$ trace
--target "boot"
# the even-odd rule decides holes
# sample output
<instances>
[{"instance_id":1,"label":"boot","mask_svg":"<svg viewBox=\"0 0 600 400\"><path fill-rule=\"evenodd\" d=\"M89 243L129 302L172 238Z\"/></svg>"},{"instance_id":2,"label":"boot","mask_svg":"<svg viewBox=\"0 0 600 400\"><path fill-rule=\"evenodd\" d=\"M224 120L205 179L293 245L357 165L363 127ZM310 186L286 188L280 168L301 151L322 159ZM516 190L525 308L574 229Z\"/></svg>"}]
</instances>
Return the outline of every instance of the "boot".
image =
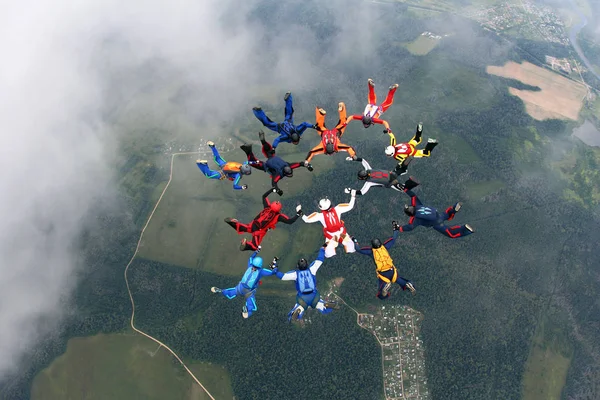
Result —
<instances>
[{"instance_id":1,"label":"boot","mask_svg":"<svg viewBox=\"0 0 600 400\"><path fill-rule=\"evenodd\" d=\"M424 151L425 154L430 154L432 150L436 147L438 143L437 140L433 139L429 139Z\"/></svg>"},{"instance_id":2,"label":"boot","mask_svg":"<svg viewBox=\"0 0 600 400\"><path fill-rule=\"evenodd\" d=\"M221 293L222 291L222 289L215 287L211 287L211 292L214 293Z\"/></svg>"},{"instance_id":3,"label":"boot","mask_svg":"<svg viewBox=\"0 0 600 400\"><path fill-rule=\"evenodd\" d=\"M300 306L295 310L294 311L292 315L292 321L297 321L300 315L304 310L305 309L301 306Z\"/></svg>"},{"instance_id":4,"label":"boot","mask_svg":"<svg viewBox=\"0 0 600 400\"><path fill-rule=\"evenodd\" d=\"M265 135L264 130L263 132L262 130L258 132L259 138L260 141L263 142L265 141Z\"/></svg>"},{"instance_id":5,"label":"boot","mask_svg":"<svg viewBox=\"0 0 600 400\"><path fill-rule=\"evenodd\" d=\"M475 232L474 231L472 227L468 224L465 224L465 228L471 233Z\"/></svg>"},{"instance_id":6,"label":"boot","mask_svg":"<svg viewBox=\"0 0 600 400\"><path fill-rule=\"evenodd\" d=\"M198 164L202 164L207 165L208 163L208 161L206 160L197 160L196 163Z\"/></svg>"},{"instance_id":7,"label":"boot","mask_svg":"<svg viewBox=\"0 0 600 400\"><path fill-rule=\"evenodd\" d=\"M415 140L418 142L422 141L421 140L423 130L423 126L421 122L420 121L416 128L415 136Z\"/></svg>"},{"instance_id":8,"label":"boot","mask_svg":"<svg viewBox=\"0 0 600 400\"><path fill-rule=\"evenodd\" d=\"M392 90L398 88L399 86L398 84L394 84L390 86L389 89L390 90Z\"/></svg>"},{"instance_id":9,"label":"boot","mask_svg":"<svg viewBox=\"0 0 600 400\"><path fill-rule=\"evenodd\" d=\"M416 290L414 286L411 282L407 282L406 286L405 287L414 295L416 292Z\"/></svg>"},{"instance_id":10,"label":"boot","mask_svg":"<svg viewBox=\"0 0 600 400\"><path fill-rule=\"evenodd\" d=\"M376 86L375 85L373 79L369 78L368 81L368 85L372 87Z\"/></svg>"},{"instance_id":11,"label":"boot","mask_svg":"<svg viewBox=\"0 0 600 400\"><path fill-rule=\"evenodd\" d=\"M251 153L252 155L252 145L250 144L244 144L239 147L249 156Z\"/></svg>"},{"instance_id":12,"label":"boot","mask_svg":"<svg viewBox=\"0 0 600 400\"><path fill-rule=\"evenodd\" d=\"M383 297L388 297L390 289L392 285L392 283L391 282L387 282L384 286L381 293Z\"/></svg>"},{"instance_id":13,"label":"boot","mask_svg":"<svg viewBox=\"0 0 600 400\"><path fill-rule=\"evenodd\" d=\"M419 182L418 182L412 178L414 177L409 177L409 178L404 184L404 188L407 190L411 190L419 185Z\"/></svg>"},{"instance_id":14,"label":"boot","mask_svg":"<svg viewBox=\"0 0 600 400\"><path fill-rule=\"evenodd\" d=\"M253 111L262 111L262 108L259 106L255 107L253 107Z\"/></svg>"},{"instance_id":15,"label":"boot","mask_svg":"<svg viewBox=\"0 0 600 400\"><path fill-rule=\"evenodd\" d=\"M457 202L453 207L455 213L459 211L462 205L460 202Z\"/></svg>"},{"instance_id":16,"label":"boot","mask_svg":"<svg viewBox=\"0 0 600 400\"><path fill-rule=\"evenodd\" d=\"M242 313L242 317L245 319L247 319L249 316L248 310L246 306L243 306Z\"/></svg>"},{"instance_id":17,"label":"boot","mask_svg":"<svg viewBox=\"0 0 600 400\"><path fill-rule=\"evenodd\" d=\"M330 309L339 309L339 305L337 303L333 302L325 302L325 308Z\"/></svg>"},{"instance_id":18,"label":"boot","mask_svg":"<svg viewBox=\"0 0 600 400\"><path fill-rule=\"evenodd\" d=\"M208 140L207 145L212 148L215 147L215 143L211 141L209 141Z\"/></svg>"},{"instance_id":19,"label":"boot","mask_svg":"<svg viewBox=\"0 0 600 400\"><path fill-rule=\"evenodd\" d=\"M291 94L291 92L286 92L285 96L284 97L284 101L287 101L289 97Z\"/></svg>"}]
</instances>

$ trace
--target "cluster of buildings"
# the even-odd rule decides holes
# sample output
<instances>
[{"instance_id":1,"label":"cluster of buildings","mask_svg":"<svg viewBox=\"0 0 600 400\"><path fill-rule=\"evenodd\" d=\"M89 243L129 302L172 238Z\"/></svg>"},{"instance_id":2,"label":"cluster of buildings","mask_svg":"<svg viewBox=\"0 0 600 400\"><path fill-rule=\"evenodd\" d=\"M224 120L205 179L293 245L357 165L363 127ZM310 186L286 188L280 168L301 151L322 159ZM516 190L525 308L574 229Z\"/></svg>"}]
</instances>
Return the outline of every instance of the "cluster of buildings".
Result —
<instances>
[{"instance_id":1,"label":"cluster of buildings","mask_svg":"<svg viewBox=\"0 0 600 400\"><path fill-rule=\"evenodd\" d=\"M358 324L373 333L382 347L382 356L384 383L384 392L387 400L415 399L422 400L430 398L427 382L423 342L419 335L420 325L424 315L408 307L399 305L385 305L376 314L358 314Z\"/></svg>"},{"instance_id":2,"label":"cluster of buildings","mask_svg":"<svg viewBox=\"0 0 600 400\"><path fill-rule=\"evenodd\" d=\"M527 1L523 1L519 3L509 3L499 4L492 7L474 9L462 14L467 17L474 19L487 28L499 32L504 32L509 30L519 36L536 40L541 40L565 45L569 45L569 39L562 20L551 8L544 6L537 5Z\"/></svg>"}]
</instances>

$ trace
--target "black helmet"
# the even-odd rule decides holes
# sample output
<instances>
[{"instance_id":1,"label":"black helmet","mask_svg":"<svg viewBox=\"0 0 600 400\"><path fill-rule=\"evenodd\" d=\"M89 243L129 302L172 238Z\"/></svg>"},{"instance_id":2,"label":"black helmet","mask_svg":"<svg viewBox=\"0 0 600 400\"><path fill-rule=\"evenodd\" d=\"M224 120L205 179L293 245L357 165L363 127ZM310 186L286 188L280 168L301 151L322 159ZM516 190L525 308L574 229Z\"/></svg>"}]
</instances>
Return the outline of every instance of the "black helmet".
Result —
<instances>
[{"instance_id":1,"label":"black helmet","mask_svg":"<svg viewBox=\"0 0 600 400\"><path fill-rule=\"evenodd\" d=\"M286 165L283 169L283 174L288 177L289 177L293 176L293 172L292 168L288 165Z\"/></svg>"},{"instance_id":2,"label":"black helmet","mask_svg":"<svg viewBox=\"0 0 600 400\"><path fill-rule=\"evenodd\" d=\"M246 164L243 164L240 168L240 172L244 175L250 175L252 170L251 169L250 165Z\"/></svg>"},{"instance_id":3,"label":"black helmet","mask_svg":"<svg viewBox=\"0 0 600 400\"><path fill-rule=\"evenodd\" d=\"M414 206L404 205L404 210L405 214L406 214L410 216L414 216L415 214L415 208Z\"/></svg>"},{"instance_id":4,"label":"black helmet","mask_svg":"<svg viewBox=\"0 0 600 400\"><path fill-rule=\"evenodd\" d=\"M298 260L297 266L299 270L304 270L308 269L308 263L306 259L302 258Z\"/></svg>"},{"instance_id":5,"label":"black helmet","mask_svg":"<svg viewBox=\"0 0 600 400\"><path fill-rule=\"evenodd\" d=\"M297 132L293 131L292 133L291 131L290 137L292 141L293 144L298 144L300 139L300 135Z\"/></svg>"},{"instance_id":6,"label":"black helmet","mask_svg":"<svg viewBox=\"0 0 600 400\"><path fill-rule=\"evenodd\" d=\"M358 171L358 179L362 180L366 180L368 177L368 171L367 171L363 169Z\"/></svg>"},{"instance_id":7,"label":"black helmet","mask_svg":"<svg viewBox=\"0 0 600 400\"><path fill-rule=\"evenodd\" d=\"M332 143L327 143L326 146L325 151L326 149L326 153L330 155L334 153L334 147Z\"/></svg>"},{"instance_id":8,"label":"black helmet","mask_svg":"<svg viewBox=\"0 0 600 400\"><path fill-rule=\"evenodd\" d=\"M372 119L371 117L367 115L363 115L362 120L363 126L365 127L369 127L372 123Z\"/></svg>"},{"instance_id":9,"label":"black helmet","mask_svg":"<svg viewBox=\"0 0 600 400\"><path fill-rule=\"evenodd\" d=\"M372 239L371 244L372 244L372 248L376 249L381 247L382 244L380 240L376 238L374 239Z\"/></svg>"}]
</instances>

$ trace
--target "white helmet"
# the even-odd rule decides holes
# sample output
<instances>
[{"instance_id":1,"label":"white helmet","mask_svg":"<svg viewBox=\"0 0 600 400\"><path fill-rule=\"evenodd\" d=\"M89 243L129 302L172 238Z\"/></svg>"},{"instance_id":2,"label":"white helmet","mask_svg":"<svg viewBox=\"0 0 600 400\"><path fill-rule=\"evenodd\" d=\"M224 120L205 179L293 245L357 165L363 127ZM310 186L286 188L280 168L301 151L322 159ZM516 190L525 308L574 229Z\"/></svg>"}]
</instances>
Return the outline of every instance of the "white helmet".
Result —
<instances>
[{"instance_id":1,"label":"white helmet","mask_svg":"<svg viewBox=\"0 0 600 400\"><path fill-rule=\"evenodd\" d=\"M385 150L385 152L386 156L390 157L394 155L395 151L395 147L393 146L387 146Z\"/></svg>"},{"instance_id":2,"label":"white helmet","mask_svg":"<svg viewBox=\"0 0 600 400\"><path fill-rule=\"evenodd\" d=\"M328 198L324 198L319 201L319 208L322 210L328 210L331 206L331 202Z\"/></svg>"}]
</instances>

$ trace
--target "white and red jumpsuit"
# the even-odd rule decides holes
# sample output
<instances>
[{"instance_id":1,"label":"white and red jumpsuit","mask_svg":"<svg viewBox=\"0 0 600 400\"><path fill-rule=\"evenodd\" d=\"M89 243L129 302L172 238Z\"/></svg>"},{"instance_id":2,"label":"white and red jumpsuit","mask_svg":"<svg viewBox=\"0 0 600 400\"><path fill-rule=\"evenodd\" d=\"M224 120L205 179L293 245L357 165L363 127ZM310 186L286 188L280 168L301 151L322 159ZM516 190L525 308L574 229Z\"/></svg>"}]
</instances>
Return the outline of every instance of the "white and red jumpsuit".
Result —
<instances>
[{"instance_id":1,"label":"white and red jumpsuit","mask_svg":"<svg viewBox=\"0 0 600 400\"><path fill-rule=\"evenodd\" d=\"M346 253L351 253L355 252L355 247L354 243L346 231L344 223L341 219L340 215L353 209L355 201L355 191L349 203L343 203L324 211L319 212L315 212L310 215L302 217L304 222L309 223L320 222L323 226L323 231L327 245L325 251L325 257L330 258L336 254L336 247L341 243L344 247Z\"/></svg>"}]
</instances>

